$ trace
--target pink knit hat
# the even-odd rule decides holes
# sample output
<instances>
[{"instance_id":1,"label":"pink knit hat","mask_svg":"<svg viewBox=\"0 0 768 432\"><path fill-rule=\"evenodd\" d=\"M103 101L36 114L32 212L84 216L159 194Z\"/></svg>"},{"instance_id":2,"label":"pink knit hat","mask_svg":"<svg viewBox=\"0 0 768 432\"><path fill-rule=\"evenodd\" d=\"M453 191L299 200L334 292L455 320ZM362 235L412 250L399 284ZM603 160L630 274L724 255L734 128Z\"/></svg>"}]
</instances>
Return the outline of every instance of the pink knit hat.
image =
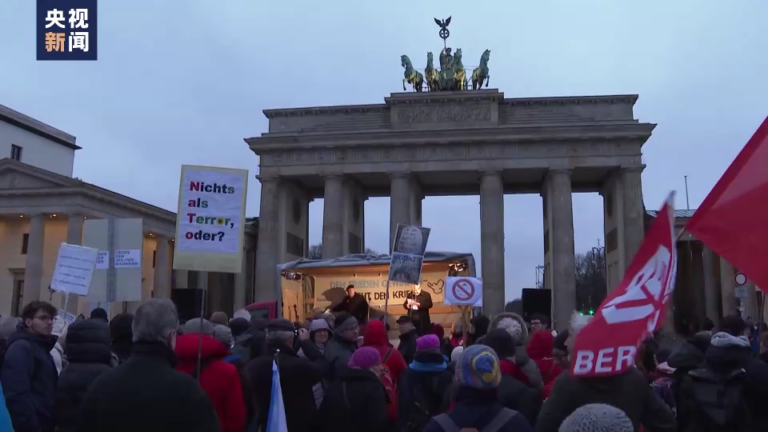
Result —
<instances>
[{"instance_id":1,"label":"pink knit hat","mask_svg":"<svg viewBox=\"0 0 768 432\"><path fill-rule=\"evenodd\" d=\"M370 347L361 347L354 352L347 365L354 368L369 369L381 363L381 356L377 349Z\"/></svg>"},{"instance_id":2,"label":"pink knit hat","mask_svg":"<svg viewBox=\"0 0 768 432\"><path fill-rule=\"evenodd\" d=\"M429 334L418 338L416 342L417 351L440 351L440 341L436 335L432 334Z\"/></svg>"}]
</instances>

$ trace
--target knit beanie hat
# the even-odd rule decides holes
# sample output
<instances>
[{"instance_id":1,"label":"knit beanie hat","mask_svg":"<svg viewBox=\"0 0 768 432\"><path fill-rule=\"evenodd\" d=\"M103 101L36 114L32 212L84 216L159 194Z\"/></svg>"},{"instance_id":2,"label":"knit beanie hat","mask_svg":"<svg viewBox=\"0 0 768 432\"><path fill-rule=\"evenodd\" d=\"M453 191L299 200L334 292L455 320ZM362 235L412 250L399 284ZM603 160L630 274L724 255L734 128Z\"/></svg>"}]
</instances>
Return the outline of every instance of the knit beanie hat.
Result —
<instances>
[{"instance_id":1,"label":"knit beanie hat","mask_svg":"<svg viewBox=\"0 0 768 432\"><path fill-rule=\"evenodd\" d=\"M455 377L459 385L472 388L489 390L497 388L501 381L501 375L498 357L494 351L487 346L479 345L474 345L465 349L458 362L455 367Z\"/></svg>"},{"instance_id":2,"label":"knit beanie hat","mask_svg":"<svg viewBox=\"0 0 768 432\"><path fill-rule=\"evenodd\" d=\"M370 347L360 347L352 355L348 363L349 367L364 369L369 369L380 364L381 362L381 356L377 349Z\"/></svg>"},{"instance_id":3,"label":"knit beanie hat","mask_svg":"<svg viewBox=\"0 0 768 432\"><path fill-rule=\"evenodd\" d=\"M440 352L440 341L436 335L432 334L429 334L418 338L416 342L416 351L433 351Z\"/></svg>"},{"instance_id":4,"label":"knit beanie hat","mask_svg":"<svg viewBox=\"0 0 768 432\"><path fill-rule=\"evenodd\" d=\"M340 334L353 327L358 325L358 321L355 317L348 313L345 312L340 314L335 318L334 325L334 329L335 333Z\"/></svg>"},{"instance_id":5,"label":"knit beanie hat","mask_svg":"<svg viewBox=\"0 0 768 432\"><path fill-rule=\"evenodd\" d=\"M558 432L634 432L634 427L631 421L623 411L610 405L602 404L588 404L577 409L562 422Z\"/></svg>"},{"instance_id":6,"label":"knit beanie hat","mask_svg":"<svg viewBox=\"0 0 768 432\"><path fill-rule=\"evenodd\" d=\"M513 318L508 317L500 320L497 325L497 329L501 329L506 331L513 338L515 342L523 342L523 330L521 325L519 321Z\"/></svg>"},{"instance_id":7,"label":"knit beanie hat","mask_svg":"<svg viewBox=\"0 0 768 432\"><path fill-rule=\"evenodd\" d=\"M482 344L492 349L500 359L504 359L514 357L515 353L515 341L510 333L501 328L497 328L488 332L483 340Z\"/></svg>"},{"instance_id":8,"label":"knit beanie hat","mask_svg":"<svg viewBox=\"0 0 768 432\"><path fill-rule=\"evenodd\" d=\"M218 312L214 312L211 316L210 322L214 324L223 325L228 325L229 321L229 319L226 313L221 311L216 311Z\"/></svg>"},{"instance_id":9,"label":"knit beanie hat","mask_svg":"<svg viewBox=\"0 0 768 432\"><path fill-rule=\"evenodd\" d=\"M205 335L213 336L214 330L214 325L210 322L208 320L202 319L202 332L201 329L201 318L194 318L187 321L184 326L184 334L197 334L201 333Z\"/></svg>"},{"instance_id":10,"label":"knit beanie hat","mask_svg":"<svg viewBox=\"0 0 768 432\"><path fill-rule=\"evenodd\" d=\"M243 318L232 318L229 323L229 328L231 329L233 337L237 337L247 332L251 327L250 320Z\"/></svg>"},{"instance_id":11,"label":"knit beanie hat","mask_svg":"<svg viewBox=\"0 0 768 432\"><path fill-rule=\"evenodd\" d=\"M457 346L459 347L455 347L451 353L450 360L452 363L457 364L460 360L464 352L464 347L462 346Z\"/></svg>"},{"instance_id":12,"label":"knit beanie hat","mask_svg":"<svg viewBox=\"0 0 768 432\"><path fill-rule=\"evenodd\" d=\"M214 325L213 337L219 341L223 344L228 348L230 348L234 345L234 341L231 330L229 327L222 325Z\"/></svg>"}]
</instances>

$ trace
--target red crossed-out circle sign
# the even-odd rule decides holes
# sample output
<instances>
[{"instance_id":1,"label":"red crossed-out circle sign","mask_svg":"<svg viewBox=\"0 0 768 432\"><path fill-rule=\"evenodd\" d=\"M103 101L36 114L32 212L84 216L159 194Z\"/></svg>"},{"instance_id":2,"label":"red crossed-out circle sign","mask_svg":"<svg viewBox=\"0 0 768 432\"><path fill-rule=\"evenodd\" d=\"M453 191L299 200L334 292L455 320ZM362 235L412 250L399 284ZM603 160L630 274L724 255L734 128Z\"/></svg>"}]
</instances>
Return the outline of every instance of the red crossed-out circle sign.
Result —
<instances>
[{"instance_id":1,"label":"red crossed-out circle sign","mask_svg":"<svg viewBox=\"0 0 768 432\"><path fill-rule=\"evenodd\" d=\"M454 281L453 285L451 289L454 296L458 301L467 301L471 299L475 294L475 287L473 283L470 279L459 279Z\"/></svg>"}]
</instances>

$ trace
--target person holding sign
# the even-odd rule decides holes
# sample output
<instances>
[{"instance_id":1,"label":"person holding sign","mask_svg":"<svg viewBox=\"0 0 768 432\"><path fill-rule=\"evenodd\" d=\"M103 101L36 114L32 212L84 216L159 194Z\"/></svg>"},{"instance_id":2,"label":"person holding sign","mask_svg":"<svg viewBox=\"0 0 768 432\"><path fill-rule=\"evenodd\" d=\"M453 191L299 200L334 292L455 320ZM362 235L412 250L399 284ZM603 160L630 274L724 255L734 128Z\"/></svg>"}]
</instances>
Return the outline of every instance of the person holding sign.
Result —
<instances>
[{"instance_id":1,"label":"person holding sign","mask_svg":"<svg viewBox=\"0 0 768 432\"><path fill-rule=\"evenodd\" d=\"M429 310L433 305L431 296L428 292L421 290L420 285L415 285L414 291L408 294L403 305L407 312L407 315L411 318L419 336L430 334L431 322Z\"/></svg>"}]
</instances>

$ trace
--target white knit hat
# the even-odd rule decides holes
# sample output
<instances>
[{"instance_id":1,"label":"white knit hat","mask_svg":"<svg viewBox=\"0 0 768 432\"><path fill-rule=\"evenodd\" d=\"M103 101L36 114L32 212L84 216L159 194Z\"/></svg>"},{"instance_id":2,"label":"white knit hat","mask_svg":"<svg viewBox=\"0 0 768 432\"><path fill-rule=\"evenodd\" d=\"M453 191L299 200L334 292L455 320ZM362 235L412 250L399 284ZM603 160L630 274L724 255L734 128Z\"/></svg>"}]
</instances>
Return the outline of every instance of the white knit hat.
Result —
<instances>
[{"instance_id":1,"label":"white knit hat","mask_svg":"<svg viewBox=\"0 0 768 432\"><path fill-rule=\"evenodd\" d=\"M623 411L610 405L602 404L590 404L579 407L560 424L559 432L634 432L634 427L631 421Z\"/></svg>"},{"instance_id":2,"label":"white knit hat","mask_svg":"<svg viewBox=\"0 0 768 432\"><path fill-rule=\"evenodd\" d=\"M525 342L522 340L523 332L522 327L519 321L511 317L507 317L500 320L497 325L497 328L505 330L507 333L511 335L515 342L515 343L519 344Z\"/></svg>"}]
</instances>

